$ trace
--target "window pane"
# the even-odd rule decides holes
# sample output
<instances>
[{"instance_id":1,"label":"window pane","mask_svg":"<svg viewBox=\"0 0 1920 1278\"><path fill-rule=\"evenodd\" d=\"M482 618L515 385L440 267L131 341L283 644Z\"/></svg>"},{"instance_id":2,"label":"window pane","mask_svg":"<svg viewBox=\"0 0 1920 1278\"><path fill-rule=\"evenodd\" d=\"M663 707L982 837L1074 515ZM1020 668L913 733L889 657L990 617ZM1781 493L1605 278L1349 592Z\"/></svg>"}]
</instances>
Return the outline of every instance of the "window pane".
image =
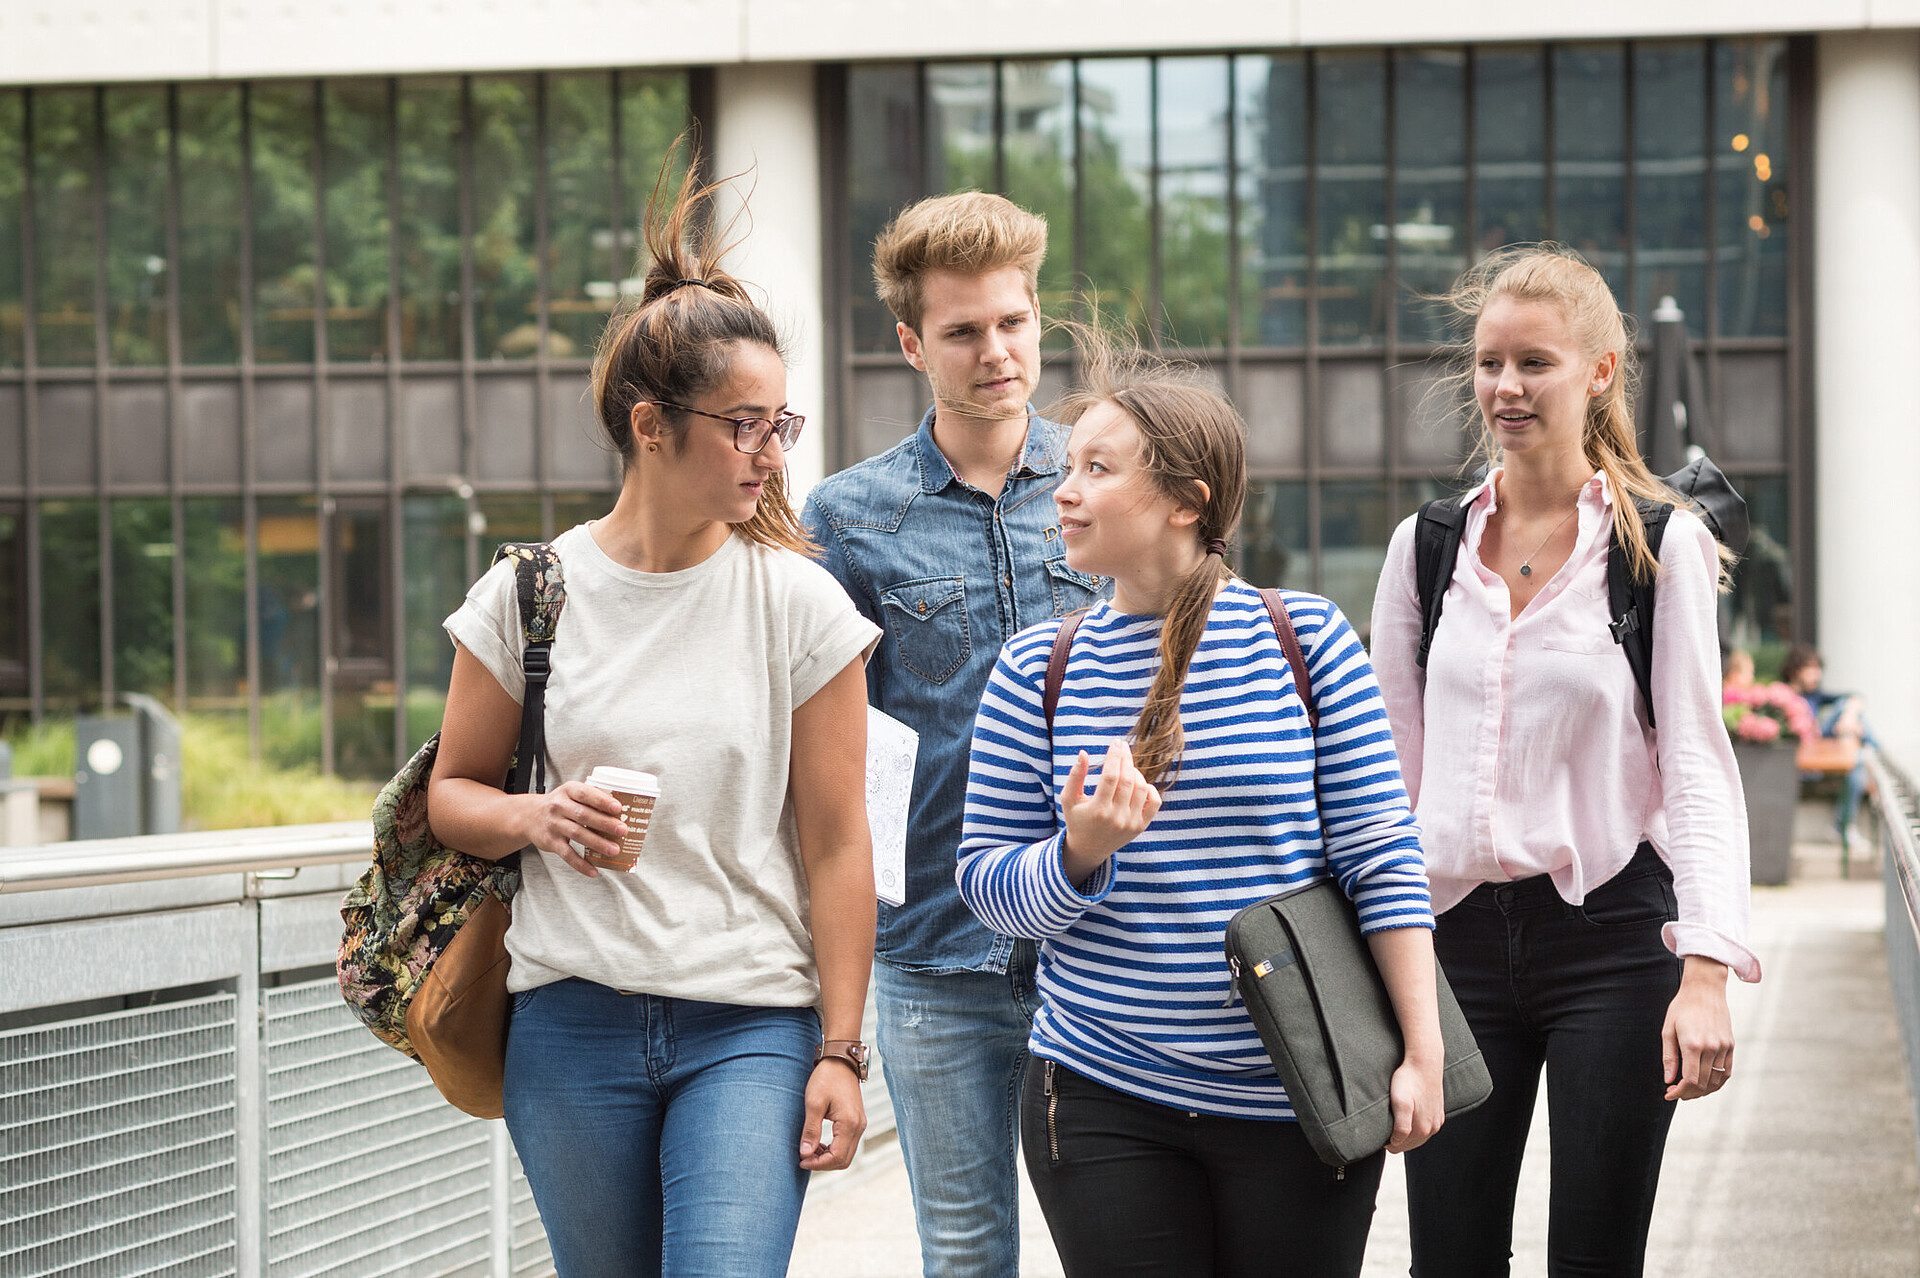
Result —
<instances>
[{"instance_id":1,"label":"window pane","mask_svg":"<svg viewBox=\"0 0 1920 1278\"><path fill-rule=\"evenodd\" d=\"M927 122L928 188L937 193L970 189L990 192L996 189L994 72L992 63L940 63L925 67L929 116Z\"/></svg>"},{"instance_id":2,"label":"window pane","mask_svg":"<svg viewBox=\"0 0 1920 1278\"><path fill-rule=\"evenodd\" d=\"M1150 322L1151 69L1146 59L1084 60L1080 65L1080 139L1084 190L1081 203L1085 283L1105 322L1124 322L1144 337Z\"/></svg>"},{"instance_id":3,"label":"window pane","mask_svg":"<svg viewBox=\"0 0 1920 1278\"><path fill-rule=\"evenodd\" d=\"M1228 338L1227 145L1231 116L1225 58L1166 58L1157 64L1161 258L1162 262L1161 317L1174 343L1186 346L1224 346Z\"/></svg>"},{"instance_id":4,"label":"window pane","mask_svg":"<svg viewBox=\"0 0 1920 1278\"><path fill-rule=\"evenodd\" d=\"M166 362L167 248L165 217L167 194L167 117L165 89L158 87L114 88L106 90L109 359L119 365L154 365Z\"/></svg>"},{"instance_id":5,"label":"window pane","mask_svg":"<svg viewBox=\"0 0 1920 1278\"><path fill-rule=\"evenodd\" d=\"M92 501L53 500L40 504L41 578L43 589L41 645L46 708L51 712L68 714L98 706L101 692L99 507Z\"/></svg>"},{"instance_id":6,"label":"window pane","mask_svg":"<svg viewBox=\"0 0 1920 1278\"><path fill-rule=\"evenodd\" d=\"M319 765L322 753L319 686L318 559L320 524L315 498L260 498L258 506L258 626L260 638L262 753L277 766Z\"/></svg>"},{"instance_id":7,"label":"window pane","mask_svg":"<svg viewBox=\"0 0 1920 1278\"><path fill-rule=\"evenodd\" d=\"M173 537L171 503L165 499L116 500L112 506L113 596L114 603L113 630L115 682L116 691L143 693L173 701Z\"/></svg>"},{"instance_id":8,"label":"window pane","mask_svg":"<svg viewBox=\"0 0 1920 1278\"><path fill-rule=\"evenodd\" d=\"M1305 61L1299 56L1247 56L1236 59L1236 198L1239 202L1241 294L1240 341L1249 346L1297 346L1305 344L1309 218L1307 209Z\"/></svg>"},{"instance_id":9,"label":"window pane","mask_svg":"<svg viewBox=\"0 0 1920 1278\"><path fill-rule=\"evenodd\" d=\"M21 265L22 202L25 184L24 115L24 94L19 90L0 90L0 367L17 367L24 361L22 272Z\"/></svg>"},{"instance_id":10,"label":"window pane","mask_svg":"<svg viewBox=\"0 0 1920 1278\"><path fill-rule=\"evenodd\" d=\"M642 242L638 232L670 151L674 160L662 190L664 199L670 201L672 191L685 171L688 152L684 146L675 152L674 145L691 124L687 76L681 72L618 72L620 146L624 191L621 218L626 229L620 252L622 291L638 295L643 281L633 275Z\"/></svg>"},{"instance_id":11,"label":"window pane","mask_svg":"<svg viewBox=\"0 0 1920 1278\"><path fill-rule=\"evenodd\" d=\"M220 712L240 716L246 712L246 652L244 523L241 501L233 498L191 498L184 503L184 528L187 635L187 708L201 712Z\"/></svg>"},{"instance_id":12,"label":"window pane","mask_svg":"<svg viewBox=\"0 0 1920 1278\"><path fill-rule=\"evenodd\" d=\"M1554 153L1556 237L1582 253L1603 274L1619 300L1627 297L1625 53L1621 44L1558 46L1554 54Z\"/></svg>"},{"instance_id":13,"label":"window pane","mask_svg":"<svg viewBox=\"0 0 1920 1278\"><path fill-rule=\"evenodd\" d=\"M1256 588L1306 589L1311 582L1307 487L1304 482L1271 480L1250 483L1238 540L1240 548L1240 573Z\"/></svg>"},{"instance_id":14,"label":"window pane","mask_svg":"<svg viewBox=\"0 0 1920 1278\"><path fill-rule=\"evenodd\" d=\"M1378 52L1321 54L1315 59L1317 163L1317 241L1319 341L1327 345L1373 343L1383 338L1386 297L1384 242L1386 231L1385 182L1385 60Z\"/></svg>"},{"instance_id":15,"label":"window pane","mask_svg":"<svg viewBox=\"0 0 1920 1278\"><path fill-rule=\"evenodd\" d=\"M92 365L95 361L94 321L95 235L92 177L96 114L94 91L87 89L36 89L32 95L37 359L42 366Z\"/></svg>"},{"instance_id":16,"label":"window pane","mask_svg":"<svg viewBox=\"0 0 1920 1278\"><path fill-rule=\"evenodd\" d=\"M536 542L541 540L541 518L539 497L533 495L487 494L478 499L484 526L479 545L479 563L483 572L490 565L499 546L507 542ZM557 524L555 532L564 531L572 524ZM454 609L449 608L441 620ZM598 517L590 513L585 518Z\"/></svg>"},{"instance_id":17,"label":"window pane","mask_svg":"<svg viewBox=\"0 0 1920 1278\"><path fill-rule=\"evenodd\" d=\"M1491 49L1478 51L1475 58L1474 169L1478 250L1484 254L1507 244L1538 242L1546 237L1545 196L1545 90L1544 59L1537 49Z\"/></svg>"},{"instance_id":18,"label":"window pane","mask_svg":"<svg viewBox=\"0 0 1920 1278\"><path fill-rule=\"evenodd\" d=\"M1393 222L1398 258L1400 311L1399 339L1407 343L1441 342L1450 337L1443 308L1423 298L1443 295L1467 264L1465 201L1465 55L1457 50L1407 50L1394 55L1396 206Z\"/></svg>"},{"instance_id":19,"label":"window pane","mask_svg":"<svg viewBox=\"0 0 1920 1278\"><path fill-rule=\"evenodd\" d=\"M611 510L616 493L557 493L552 497L554 513L554 531L556 535L578 525L604 516Z\"/></svg>"},{"instance_id":20,"label":"window pane","mask_svg":"<svg viewBox=\"0 0 1920 1278\"><path fill-rule=\"evenodd\" d=\"M1791 529L1788 514L1787 479L1783 476L1750 477L1738 475L1733 482L1747 501L1751 528L1749 544L1735 568L1733 589L1726 599L1732 616L1724 631L1731 645L1753 650L1765 647L1782 647L1793 639L1793 611Z\"/></svg>"},{"instance_id":21,"label":"window pane","mask_svg":"<svg viewBox=\"0 0 1920 1278\"><path fill-rule=\"evenodd\" d=\"M415 749L441 725L455 648L441 623L460 606L469 584L466 569L466 503L456 496L408 496L404 502L406 574L407 694L409 749Z\"/></svg>"},{"instance_id":22,"label":"window pane","mask_svg":"<svg viewBox=\"0 0 1920 1278\"><path fill-rule=\"evenodd\" d=\"M250 95L250 167L252 188L255 360L265 363L310 362L314 352L314 183L313 179L314 91L308 84L270 82L253 86Z\"/></svg>"},{"instance_id":23,"label":"window pane","mask_svg":"<svg viewBox=\"0 0 1920 1278\"><path fill-rule=\"evenodd\" d=\"M917 198L920 188L920 135L917 74L913 65L855 66L848 71L849 179L849 242L847 246L854 351L887 352L898 350L893 316L877 297L872 275L872 244L890 219Z\"/></svg>"},{"instance_id":24,"label":"window pane","mask_svg":"<svg viewBox=\"0 0 1920 1278\"><path fill-rule=\"evenodd\" d=\"M1661 297L1672 294L1685 314L1692 334L1702 333L1705 321L1706 189L1705 125L1707 84L1704 43L1640 44L1634 50L1635 98L1635 217L1637 261L1635 314L1643 326Z\"/></svg>"},{"instance_id":25,"label":"window pane","mask_svg":"<svg viewBox=\"0 0 1920 1278\"><path fill-rule=\"evenodd\" d=\"M472 81L473 139L472 183L475 341L476 359L522 359L534 357L539 347L535 226L535 93L533 76L475 77Z\"/></svg>"},{"instance_id":26,"label":"window pane","mask_svg":"<svg viewBox=\"0 0 1920 1278\"><path fill-rule=\"evenodd\" d=\"M377 777L393 772L394 689L391 660L391 626L386 508L384 498L339 499L330 522L332 540L329 588L333 610L335 765L340 774L352 777Z\"/></svg>"},{"instance_id":27,"label":"window pane","mask_svg":"<svg viewBox=\"0 0 1920 1278\"><path fill-rule=\"evenodd\" d=\"M1787 43L1782 39L1720 41L1715 47L1716 136L1714 147L1720 333L1732 336L1774 336L1786 333L1789 157Z\"/></svg>"},{"instance_id":28,"label":"window pane","mask_svg":"<svg viewBox=\"0 0 1920 1278\"><path fill-rule=\"evenodd\" d=\"M1073 313L1074 205L1074 148L1072 63L1064 61L1003 63L1003 147L1008 199L1048 219L1050 248L1039 278L1040 308L1046 318L1065 318ZM1070 345L1062 333L1045 339L1048 346Z\"/></svg>"},{"instance_id":29,"label":"window pane","mask_svg":"<svg viewBox=\"0 0 1920 1278\"><path fill-rule=\"evenodd\" d=\"M385 80L332 80L325 83L326 316L329 357L340 362L381 359L385 346L385 304L388 291L388 205L387 190L388 86ZM441 133L436 150L447 152L451 133ZM406 240L417 249L415 233Z\"/></svg>"},{"instance_id":30,"label":"window pane","mask_svg":"<svg viewBox=\"0 0 1920 1278\"><path fill-rule=\"evenodd\" d=\"M0 712L11 714L28 708L26 574L24 508L18 503L0 504Z\"/></svg>"},{"instance_id":31,"label":"window pane","mask_svg":"<svg viewBox=\"0 0 1920 1278\"><path fill-rule=\"evenodd\" d=\"M183 85L179 87L180 227L181 268L178 279L182 359L189 364L227 364L238 360L240 209L240 89L222 85Z\"/></svg>"},{"instance_id":32,"label":"window pane","mask_svg":"<svg viewBox=\"0 0 1920 1278\"><path fill-rule=\"evenodd\" d=\"M617 275L612 274L614 229L612 218L612 79L609 73L551 74L547 81L549 289L550 352L558 356L590 354L615 300Z\"/></svg>"},{"instance_id":33,"label":"window pane","mask_svg":"<svg viewBox=\"0 0 1920 1278\"><path fill-rule=\"evenodd\" d=\"M460 302L459 135L460 86L454 78L405 80L399 85L400 223L399 266L401 353L410 360L457 359L460 353ZM380 244L384 282L385 242ZM476 167L481 148L475 147Z\"/></svg>"},{"instance_id":34,"label":"window pane","mask_svg":"<svg viewBox=\"0 0 1920 1278\"><path fill-rule=\"evenodd\" d=\"M1321 592L1338 605L1365 642L1369 638L1371 609L1393 525L1385 484L1370 481L1322 484L1321 491L1320 526L1321 543Z\"/></svg>"}]
</instances>

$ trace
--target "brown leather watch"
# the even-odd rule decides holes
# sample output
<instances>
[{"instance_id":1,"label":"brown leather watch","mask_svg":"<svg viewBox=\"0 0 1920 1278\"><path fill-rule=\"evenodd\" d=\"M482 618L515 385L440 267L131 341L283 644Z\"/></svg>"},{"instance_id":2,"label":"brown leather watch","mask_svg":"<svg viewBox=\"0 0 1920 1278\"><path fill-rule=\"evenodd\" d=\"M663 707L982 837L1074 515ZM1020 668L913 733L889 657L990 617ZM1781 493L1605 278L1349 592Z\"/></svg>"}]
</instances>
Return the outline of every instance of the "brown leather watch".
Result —
<instances>
[{"instance_id":1,"label":"brown leather watch","mask_svg":"<svg viewBox=\"0 0 1920 1278\"><path fill-rule=\"evenodd\" d=\"M814 1059L816 1065L822 1061L830 1059L840 1061L853 1069L858 1079L865 1082L869 1074L869 1046L860 1040L825 1040L817 1046Z\"/></svg>"}]
</instances>

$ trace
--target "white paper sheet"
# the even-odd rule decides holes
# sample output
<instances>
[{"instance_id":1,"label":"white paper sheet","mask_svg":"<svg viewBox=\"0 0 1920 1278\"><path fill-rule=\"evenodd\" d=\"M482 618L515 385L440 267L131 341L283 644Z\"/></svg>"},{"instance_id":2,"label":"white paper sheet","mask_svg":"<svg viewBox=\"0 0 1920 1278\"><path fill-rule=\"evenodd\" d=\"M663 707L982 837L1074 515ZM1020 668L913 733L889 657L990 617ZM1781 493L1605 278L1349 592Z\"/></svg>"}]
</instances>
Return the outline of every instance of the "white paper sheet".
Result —
<instances>
[{"instance_id":1,"label":"white paper sheet","mask_svg":"<svg viewBox=\"0 0 1920 1278\"><path fill-rule=\"evenodd\" d=\"M917 733L905 724L869 706L866 779L866 800L873 847L876 895L882 902L897 906L905 903L905 846L917 748Z\"/></svg>"}]
</instances>

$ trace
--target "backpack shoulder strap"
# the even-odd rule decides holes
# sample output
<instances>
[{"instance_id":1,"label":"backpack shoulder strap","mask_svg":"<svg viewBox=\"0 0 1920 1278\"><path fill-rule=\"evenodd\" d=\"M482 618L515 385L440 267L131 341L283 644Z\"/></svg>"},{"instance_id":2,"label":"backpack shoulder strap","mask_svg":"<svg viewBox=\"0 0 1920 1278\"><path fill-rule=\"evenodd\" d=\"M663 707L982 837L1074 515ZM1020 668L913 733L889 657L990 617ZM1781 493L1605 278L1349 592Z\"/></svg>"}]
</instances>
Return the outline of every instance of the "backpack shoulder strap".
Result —
<instances>
[{"instance_id":1,"label":"backpack shoulder strap","mask_svg":"<svg viewBox=\"0 0 1920 1278\"><path fill-rule=\"evenodd\" d=\"M1311 680L1304 654L1283 599L1278 590L1264 587L1259 592L1294 675L1297 690L1306 709L1311 729L1317 731L1319 715L1312 692Z\"/></svg>"},{"instance_id":2,"label":"backpack shoulder strap","mask_svg":"<svg viewBox=\"0 0 1920 1278\"><path fill-rule=\"evenodd\" d=\"M1426 503L1418 511L1415 534L1416 579L1422 618L1422 630L1416 659L1419 667L1426 668L1433 638L1442 613L1447 586L1453 572L1466 521L1467 507L1458 497L1437 499Z\"/></svg>"},{"instance_id":3,"label":"backpack shoulder strap","mask_svg":"<svg viewBox=\"0 0 1920 1278\"><path fill-rule=\"evenodd\" d=\"M1045 719L1050 735L1063 683L1073 637L1088 610L1083 608L1063 614L1052 647L1046 672L1043 694L1043 706Z\"/></svg>"},{"instance_id":4,"label":"backpack shoulder strap","mask_svg":"<svg viewBox=\"0 0 1920 1278\"><path fill-rule=\"evenodd\" d=\"M1620 645L1632 671L1650 727L1657 727L1651 691L1654 607L1657 578L1634 572L1623 546L1615 537L1608 548L1607 571L1611 634L1615 643ZM1635 499L1650 552L1658 560L1665 530L1674 508L1671 504Z\"/></svg>"},{"instance_id":5,"label":"backpack shoulder strap","mask_svg":"<svg viewBox=\"0 0 1920 1278\"><path fill-rule=\"evenodd\" d=\"M550 650L565 603L564 575L558 555L549 543L504 543L496 552L494 562L507 557L514 561L516 595L524 642L522 661L525 683L520 734L512 768L505 788L509 794L545 790L544 698L551 670Z\"/></svg>"}]
</instances>

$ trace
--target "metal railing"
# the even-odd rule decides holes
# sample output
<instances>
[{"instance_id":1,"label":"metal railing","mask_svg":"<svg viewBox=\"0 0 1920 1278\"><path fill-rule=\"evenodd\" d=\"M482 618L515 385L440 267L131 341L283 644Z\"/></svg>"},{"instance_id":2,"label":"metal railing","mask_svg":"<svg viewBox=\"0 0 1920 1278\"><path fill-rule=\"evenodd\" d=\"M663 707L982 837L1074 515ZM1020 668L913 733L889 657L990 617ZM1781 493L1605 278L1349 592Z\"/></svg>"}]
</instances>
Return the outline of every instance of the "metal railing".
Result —
<instances>
[{"instance_id":1,"label":"metal railing","mask_svg":"<svg viewBox=\"0 0 1920 1278\"><path fill-rule=\"evenodd\" d=\"M1885 900L1885 937L1891 986L1908 1071L1909 1097L1914 1102L1916 1130L1920 1130L1920 796L1905 772L1879 752L1869 752L1866 763L1877 793Z\"/></svg>"},{"instance_id":2,"label":"metal railing","mask_svg":"<svg viewBox=\"0 0 1920 1278\"><path fill-rule=\"evenodd\" d=\"M471 1119L445 1104L423 1070L372 1037L344 1006L331 970L341 930L339 898L370 858L371 827L358 822L0 849L0 1273L9 1278L120 1278L159 1273L225 1278L353 1278L421 1274L532 1278L553 1272L543 1230L503 1123ZM870 1140L891 1132L891 1110L877 1072L869 1088Z\"/></svg>"}]
</instances>

